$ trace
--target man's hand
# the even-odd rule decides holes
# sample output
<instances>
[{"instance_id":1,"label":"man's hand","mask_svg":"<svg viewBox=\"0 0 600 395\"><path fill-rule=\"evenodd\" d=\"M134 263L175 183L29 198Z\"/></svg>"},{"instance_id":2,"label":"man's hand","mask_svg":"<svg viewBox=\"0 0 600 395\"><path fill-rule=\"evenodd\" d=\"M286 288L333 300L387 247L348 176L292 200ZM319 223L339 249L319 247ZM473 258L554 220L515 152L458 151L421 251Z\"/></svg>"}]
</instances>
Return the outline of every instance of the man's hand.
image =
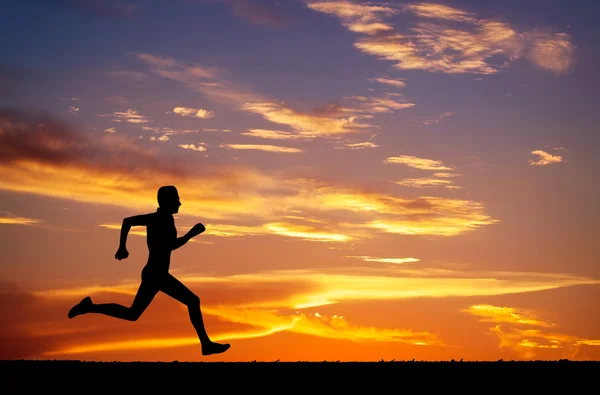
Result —
<instances>
[{"instance_id":1,"label":"man's hand","mask_svg":"<svg viewBox=\"0 0 600 395\"><path fill-rule=\"evenodd\" d=\"M206 228L205 227L203 224L199 223L195 225L192 228L189 232L191 236L192 237L196 236L204 232Z\"/></svg>"},{"instance_id":2,"label":"man's hand","mask_svg":"<svg viewBox=\"0 0 600 395\"><path fill-rule=\"evenodd\" d=\"M118 250L115 255L115 258L119 260L125 259L129 256L129 252L127 250L124 246L120 246Z\"/></svg>"}]
</instances>

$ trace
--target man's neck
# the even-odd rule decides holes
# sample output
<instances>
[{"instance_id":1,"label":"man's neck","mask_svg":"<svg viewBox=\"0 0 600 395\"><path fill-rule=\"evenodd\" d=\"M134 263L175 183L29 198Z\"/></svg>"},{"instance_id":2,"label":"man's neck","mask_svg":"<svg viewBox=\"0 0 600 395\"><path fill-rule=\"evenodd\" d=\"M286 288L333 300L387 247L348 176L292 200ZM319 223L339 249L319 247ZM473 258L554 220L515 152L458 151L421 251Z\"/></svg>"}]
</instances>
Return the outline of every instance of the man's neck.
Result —
<instances>
[{"instance_id":1,"label":"man's neck","mask_svg":"<svg viewBox=\"0 0 600 395\"><path fill-rule=\"evenodd\" d=\"M172 216L172 214L165 210L160 207L157 208L157 213L164 215L167 215Z\"/></svg>"}]
</instances>

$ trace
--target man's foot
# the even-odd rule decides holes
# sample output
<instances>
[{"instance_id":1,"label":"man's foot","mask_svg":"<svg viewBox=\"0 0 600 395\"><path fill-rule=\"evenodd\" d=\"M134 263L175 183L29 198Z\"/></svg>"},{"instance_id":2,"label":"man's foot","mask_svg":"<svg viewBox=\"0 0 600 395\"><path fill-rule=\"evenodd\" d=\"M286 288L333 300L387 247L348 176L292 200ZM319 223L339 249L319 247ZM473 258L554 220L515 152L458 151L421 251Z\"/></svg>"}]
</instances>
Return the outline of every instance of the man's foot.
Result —
<instances>
[{"instance_id":1,"label":"man's foot","mask_svg":"<svg viewBox=\"0 0 600 395\"><path fill-rule=\"evenodd\" d=\"M222 353L226 351L230 348L230 344L223 344L212 342L211 343L205 344L202 345L202 354L206 356L209 355Z\"/></svg>"},{"instance_id":2,"label":"man's foot","mask_svg":"<svg viewBox=\"0 0 600 395\"><path fill-rule=\"evenodd\" d=\"M91 305L92 305L92 301L90 297L89 296L85 298L79 303L72 308L71 309L68 314L68 318L74 318L75 316L83 314L88 312Z\"/></svg>"}]
</instances>

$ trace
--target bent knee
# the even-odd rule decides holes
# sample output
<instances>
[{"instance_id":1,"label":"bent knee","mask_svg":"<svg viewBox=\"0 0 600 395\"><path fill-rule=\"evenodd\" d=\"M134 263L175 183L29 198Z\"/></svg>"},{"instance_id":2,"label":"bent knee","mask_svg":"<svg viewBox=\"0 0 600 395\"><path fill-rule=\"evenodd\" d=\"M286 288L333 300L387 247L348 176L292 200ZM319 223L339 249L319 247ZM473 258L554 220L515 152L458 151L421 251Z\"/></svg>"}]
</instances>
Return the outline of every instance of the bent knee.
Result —
<instances>
[{"instance_id":1,"label":"bent knee","mask_svg":"<svg viewBox=\"0 0 600 395\"><path fill-rule=\"evenodd\" d=\"M137 321L141 316L143 312L143 311L138 310L130 309L126 318L127 320L132 321Z\"/></svg>"},{"instance_id":2,"label":"bent knee","mask_svg":"<svg viewBox=\"0 0 600 395\"><path fill-rule=\"evenodd\" d=\"M189 297L187 303L185 303L189 306L198 306L200 303L200 299L197 295L193 295Z\"/></svg>"}]
</instances>

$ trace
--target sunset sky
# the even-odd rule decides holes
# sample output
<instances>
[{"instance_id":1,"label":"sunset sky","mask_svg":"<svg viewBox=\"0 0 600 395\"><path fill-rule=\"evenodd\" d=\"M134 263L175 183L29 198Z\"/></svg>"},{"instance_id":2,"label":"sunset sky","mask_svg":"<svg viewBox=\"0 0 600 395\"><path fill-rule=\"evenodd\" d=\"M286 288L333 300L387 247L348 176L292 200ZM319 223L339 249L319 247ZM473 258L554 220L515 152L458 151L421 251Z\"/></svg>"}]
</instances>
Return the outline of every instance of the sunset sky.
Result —
<instances>
[{"instance_id":1,"label":"sunset sky","mask_svg":"<svg viewBox=\"0 0 600 395\"><path fill-rule=\"evenodd\" d=\"M600 147L600 65L598 3L549 0L454 0L435 3L286 0L14 0L3 5L0 29L0 304L2 311L0 359L70 359L112 361L354 361L397 360L600 359L600 251L598 247ZM185 306L160 293L136 323L93 314L67 319L67 311L88 294L97 303L132 303L148 255L144 227L132 227L128 240L129 259L116 261L120 226L124 217L157 211L156 191L161 185L176 185L183 204L174 219L180 236L200 221L207 231L172 253L171 272L198 295L211 339L232 344L226 353L204 358Z\"/></svg>"}]
</instances>

